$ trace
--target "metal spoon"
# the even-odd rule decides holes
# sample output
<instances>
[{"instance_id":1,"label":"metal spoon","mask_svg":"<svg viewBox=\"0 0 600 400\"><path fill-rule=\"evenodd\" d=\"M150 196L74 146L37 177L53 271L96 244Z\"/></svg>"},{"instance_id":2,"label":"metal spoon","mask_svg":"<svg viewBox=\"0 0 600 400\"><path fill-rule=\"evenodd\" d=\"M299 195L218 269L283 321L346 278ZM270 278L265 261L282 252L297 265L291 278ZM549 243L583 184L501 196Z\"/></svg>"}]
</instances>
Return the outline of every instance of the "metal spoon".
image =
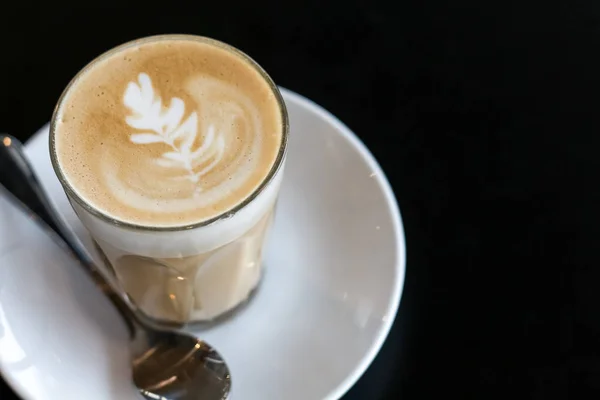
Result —
<instances>
[{"instance_id":1,"label":"metal spoon","mask_svg":"<svg viewBox=\"0 0 600 400\"><path fill-rule=\"evenodd\" d=\"M12 136L0 134L0 192L37 222L60 246L71 254L94 280L115 306L130 329L133 381L140 392L146 399L161 400L222 400L227 399L231 386L231 377L227 366L220 354L208 344L190 335L167 330L157 326L135 310L127 295L114 290L84 249L79 240L63 222L50 202L27 160L21 143Z\"/></svg>"}]
</instances>

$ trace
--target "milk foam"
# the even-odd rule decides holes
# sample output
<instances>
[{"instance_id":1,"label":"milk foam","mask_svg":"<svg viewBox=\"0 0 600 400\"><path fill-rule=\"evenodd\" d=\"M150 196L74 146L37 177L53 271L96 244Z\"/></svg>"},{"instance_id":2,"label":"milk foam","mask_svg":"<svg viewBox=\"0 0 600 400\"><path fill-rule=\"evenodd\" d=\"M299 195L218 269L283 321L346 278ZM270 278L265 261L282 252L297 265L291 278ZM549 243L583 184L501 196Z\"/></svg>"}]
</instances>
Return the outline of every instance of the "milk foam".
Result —
<instances>
[{"instance_id":1,"label":"milk foam","mask_svg":"<svg viewBox=\"0 0 600 400\"><path fill-rule=\"evenodd\" d=\"M136 174L149 173L148 180L159 179L155 183L161 191L177 189L177 195L166 201L161 201L145 192L136 191L136 180L120 180L110 159L102 159L101 171L109 189L115 198L125 204L143 211L158 213L171 213L212 206L237 189L250 179L250 173L256 168L261 149L261 136L262 127L258 108L243 94L226 84L215 80L197 79L196 83L203 88L204 96L198 99L199 109L209 114L199 121L197 112L193 111L184 119L186 104L179 98L171 98L169 107L164 107L160 98L154 92L150 77L144 73L139 73L138 83L130 82L124 95L124 103L133 113L126 117L126 123L134 129L130 137L131 142L139 145L158 144L163 152L147 161L159 168L139 169ZM226 116L211 117L211 100L215 94L222 94L227 93L226 100L219 103L217 112ZM239 140L233 127L239 122L249 128L243 141ZM202 187L204 179L210 173L218 175L210 178L218 183L209 188ZM235 152L241 156L225 158L225 152ZM181 188L182 181L192 184ZM170 169L163 173L156 169Z\"/></svg>"},{"instance_id":2,"label":"milk foam","mask_svg":"<svg viewBox=\"0 0 600 400\"><path fill-rule=\"evenodd\" d=\"M105 55L88 67L75 79L59 104L54 132L56 157L61 170L76 193L100 212L121 221L150 226L174 226L200 222L222 214L247 198L266 178L276 160L283 133L282 110L270 84L251 61L236 53L213 43L187 39L159 42L140 42Z\"/></svg>"}]
</instances>

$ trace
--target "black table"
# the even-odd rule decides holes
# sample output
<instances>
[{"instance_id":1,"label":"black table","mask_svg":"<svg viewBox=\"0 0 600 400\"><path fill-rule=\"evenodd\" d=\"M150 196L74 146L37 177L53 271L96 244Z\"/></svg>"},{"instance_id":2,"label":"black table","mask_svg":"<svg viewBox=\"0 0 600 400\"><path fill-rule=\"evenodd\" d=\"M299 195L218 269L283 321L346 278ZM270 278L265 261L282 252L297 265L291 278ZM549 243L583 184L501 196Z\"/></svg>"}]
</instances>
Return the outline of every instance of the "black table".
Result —
<instances>
[{"instance_id":1,"label":"black table","mask_svg":"<svg viewBox=\"0 0 600 400\"><path fill-rule=\"evenodd\" d=\"M281 9L281 2L261 3L244 2L209 5L198 1L193 9L172 6L150 11L61 7L28 10L21 15L3 14L7 22L21 21L19 31L3 23L0 128L24 140L49 120L55 101L71 77L87 62L105 50L135 37L174 32L208 35L232 44L254 57L280 85L311 98L338 116L367 144L386 171L400 205L405 224L408 258L404 294L395 324L378 358L344 400L367 399L425 398L440 395L466 399L521 397L532 399L561 398L598 398L600 362L598 303L600 219L599 205L600 135L600 5L592 0L573 5L515 3L410 1L398 5L296 2ZM0 399L17 399L4 384L0 383Z\"/></svg>"}]
</instances>

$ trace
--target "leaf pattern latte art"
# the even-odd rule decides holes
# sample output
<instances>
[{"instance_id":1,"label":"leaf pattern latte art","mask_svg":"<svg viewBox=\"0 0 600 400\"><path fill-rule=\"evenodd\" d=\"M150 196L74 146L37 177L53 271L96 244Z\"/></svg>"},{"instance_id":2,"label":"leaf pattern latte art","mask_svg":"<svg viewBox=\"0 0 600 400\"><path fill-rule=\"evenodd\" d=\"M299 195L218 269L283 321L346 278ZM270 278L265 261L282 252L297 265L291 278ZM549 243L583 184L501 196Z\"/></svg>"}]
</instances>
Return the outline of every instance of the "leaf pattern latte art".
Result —
<instances>
[{"instance_id":1,"label":"leaf pattern latte art","mask_svg":"<svg viewBox=\"0 0 600 400\"><path fill-rule=\"evenodd\" d=\"M169 107L163 107L162 99L155 94L150 77L144 73L139 73L138 82L130 82L125 90L124 103L133 113L126 117L126 124L139 131L130 135L130 140L134 143L139 145L162 143L170 148L153 162L162 167L183 169L186 173L179 178L187 180L197 185L193 195L198 195L202 190L199 182L201 177L213 169L223 158L225 143L223 137L216 132L214 125L209 125L207 132L201 145L193 150L198 134L198 116L194 110L184 121L185 105L182 99L176 97L172 98Z\"/></svg>"}]
</instances>

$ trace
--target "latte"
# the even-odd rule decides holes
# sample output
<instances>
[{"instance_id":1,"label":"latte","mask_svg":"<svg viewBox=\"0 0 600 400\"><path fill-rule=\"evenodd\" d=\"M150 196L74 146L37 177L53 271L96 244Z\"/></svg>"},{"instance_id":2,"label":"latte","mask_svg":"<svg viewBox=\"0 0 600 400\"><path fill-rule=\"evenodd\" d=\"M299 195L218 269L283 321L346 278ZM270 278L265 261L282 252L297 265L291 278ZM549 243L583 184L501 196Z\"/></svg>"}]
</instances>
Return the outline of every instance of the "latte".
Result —
<instances>
[{"instance_id":1,"label":"latte","mask_svg":"<svg viewBox=\"0 0 600 400\"><path fill-rule=\"evenodd\" d=\"M97 58L75 77L59 101L51 123L51 157L55 170L76 213L93 238L114 282L142 312L158 321L181 324L211 320L232 312L251 297L262 276L262 252L273 216L284 168L288 128L287 115L278 90L263 70L249 58L234 48L213 40L195 36L167 35L147 38L125 44Z\"/></svg>"},{"instance_id":2,"label":"latte","mask_svg":"<svg viewBox=\"0 0 600 400\"><path fill-rule=\"evenodd\" d=\"M85 68L73 81L59 102L55 115L53 152L64 178L75 193L95 210L115 220L141 226L172 227L203 222L227 212L252 195L272 170L281 147L284 127L283 111L272 83L255 63L242 53L219 42L204 38L181 36L169 36L157 40L147 39L129 43L105 54Z\"/></svg>"}]
</instances>

